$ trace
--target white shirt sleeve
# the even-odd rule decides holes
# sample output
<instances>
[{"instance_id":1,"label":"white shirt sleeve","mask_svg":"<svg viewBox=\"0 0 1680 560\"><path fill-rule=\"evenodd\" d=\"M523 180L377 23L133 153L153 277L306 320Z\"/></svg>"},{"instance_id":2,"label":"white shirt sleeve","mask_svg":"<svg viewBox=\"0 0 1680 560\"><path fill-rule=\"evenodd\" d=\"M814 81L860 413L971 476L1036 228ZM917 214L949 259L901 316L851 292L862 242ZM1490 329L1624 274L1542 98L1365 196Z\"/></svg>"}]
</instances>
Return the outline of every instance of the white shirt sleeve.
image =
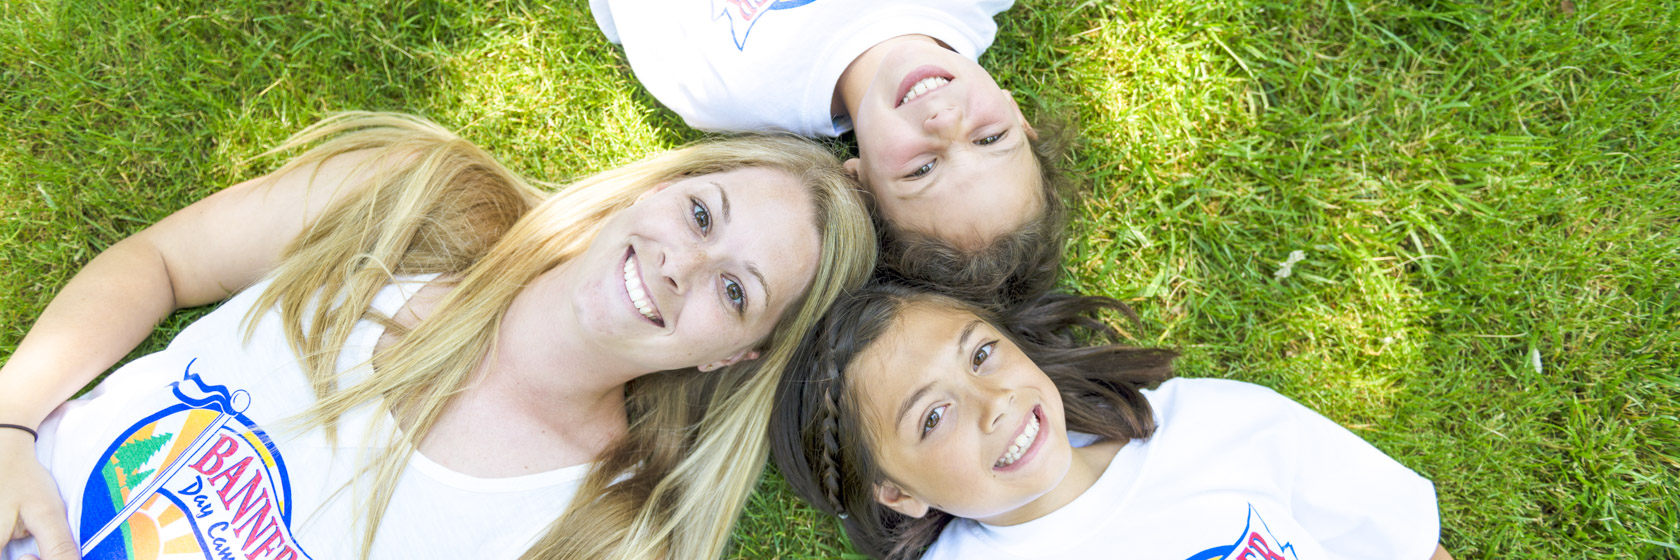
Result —
<instances>
[{"instance_id":1,"label":"white shirt sleeve","mask_svg":"<svg viewBox=\"0 0 1680 560\"><path fill-rule=\"evenodd\" d=\"M608 41L614 44L622 44L619 35L608 0L590 0L589 4L591 12L598 26Z\"/></svg>"},{"instance_id":2,"label":"white shirt sleeve","mask_svg":"<svg viewBox=\"0 0 1680 560\"><path fill-rule=\"evenodd\" d=\"M1298 403L1287 401L1299 433L1298 466L1292 487L1292 504L1297 520L1336 558L1388 558L1425 560L1431 556L1439 541L1439 517L1433 484L1341 426Z\"/></svg>"}]
</instances>

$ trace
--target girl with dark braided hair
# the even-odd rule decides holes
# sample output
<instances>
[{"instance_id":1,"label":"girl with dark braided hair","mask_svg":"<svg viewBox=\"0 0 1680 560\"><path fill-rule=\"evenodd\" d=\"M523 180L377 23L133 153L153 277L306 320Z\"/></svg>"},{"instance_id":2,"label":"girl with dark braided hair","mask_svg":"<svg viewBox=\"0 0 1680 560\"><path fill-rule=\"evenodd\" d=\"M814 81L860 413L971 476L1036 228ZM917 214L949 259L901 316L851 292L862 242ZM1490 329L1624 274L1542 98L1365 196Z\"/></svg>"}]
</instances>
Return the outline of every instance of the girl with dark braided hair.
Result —
<instances>
[{"instance_id":1,"label":"girl with dark braided hair","mask_svg":"<svg viewBox=\"0 0 1680 560\"><path fill-rule=\"evenodd\" d=\"M1137 319L1124 304L1110 298L1051 293L996 315L953 298L880 283L842 299L803 341L777 392L771 434L773 458L795 491L819 509L838 516L856 548L874 558L1257 558L1451 558L1438 543L1438 517L1432 484L1329 420L1265 388L1224 379L1170 379L1174 351L1116 344L1117 332L1094 315L1106 309Z\"/></svg>"}]
</instances>

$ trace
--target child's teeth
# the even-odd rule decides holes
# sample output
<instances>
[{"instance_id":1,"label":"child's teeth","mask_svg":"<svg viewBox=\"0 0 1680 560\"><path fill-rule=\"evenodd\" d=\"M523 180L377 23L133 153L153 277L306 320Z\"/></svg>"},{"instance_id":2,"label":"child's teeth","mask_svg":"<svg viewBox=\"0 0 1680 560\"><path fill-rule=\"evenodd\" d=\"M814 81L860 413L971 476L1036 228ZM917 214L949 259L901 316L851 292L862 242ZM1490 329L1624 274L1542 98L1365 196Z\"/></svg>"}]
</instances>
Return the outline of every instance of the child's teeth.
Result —
<instances>
[{"instance_id":1,"label":"child's teeth","mask_svg":"<svg viewBox=\"0 0 1680 560\"><path fill-rule=\"evenodd\" d=\"M929 77L917 82L911 89L902 99L900 104L907 103L924 93L930 90L935 89L949 82L949 80L941 77Z\"/></svg>"},{"instance_id":2,"label":"child's teeth","mask_svg":"<svg viewBox=\"0 0 1680 560\"><path fill-rule=\"evenodd\" d=\"M1028 425L1021 434L1016 437L1004 455L993 465L998 468L1007 467L1020 459L1026 449L1030 447L1039 431L1040 423L1036 415L1030 418Z\"/></svg>"}]
</instances>

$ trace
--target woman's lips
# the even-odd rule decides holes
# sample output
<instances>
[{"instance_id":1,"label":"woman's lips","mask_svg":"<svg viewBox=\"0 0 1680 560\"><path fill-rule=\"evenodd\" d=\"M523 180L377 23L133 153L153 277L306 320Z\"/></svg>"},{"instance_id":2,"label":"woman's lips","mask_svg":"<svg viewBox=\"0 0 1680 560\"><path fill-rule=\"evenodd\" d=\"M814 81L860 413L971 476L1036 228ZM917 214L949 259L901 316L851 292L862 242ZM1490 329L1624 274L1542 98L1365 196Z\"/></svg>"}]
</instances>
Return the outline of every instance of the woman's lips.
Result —
<instances>
[{"instance_id":1,"label":"woman's lips","mask_svg":"<svg viewBox=\"0 0 1680 560\"><path fill-rule=\"evenodd\" d=\"M635 258L636 254L634 248L630 248L627 252L622 268L625 291L631 304L641 316L657 326L664 327L664 321L652 296L646 292L645 286L639 264Z\"/></svg>"}]
</instances>

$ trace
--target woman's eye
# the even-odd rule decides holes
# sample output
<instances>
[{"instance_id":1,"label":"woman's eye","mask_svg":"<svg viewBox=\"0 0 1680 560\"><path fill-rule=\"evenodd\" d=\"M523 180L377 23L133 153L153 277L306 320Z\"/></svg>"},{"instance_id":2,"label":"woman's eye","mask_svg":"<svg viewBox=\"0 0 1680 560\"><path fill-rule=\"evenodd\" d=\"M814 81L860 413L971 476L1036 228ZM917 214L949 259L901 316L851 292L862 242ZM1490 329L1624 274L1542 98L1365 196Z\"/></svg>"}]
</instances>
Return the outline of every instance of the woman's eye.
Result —
<instances>
[{"instance_id":1,"label":"woman's eye","mask_svg":"<svg viewBox=\"0 0 1680 560\"><path fill-rule=\"evenodd\" d=\"M990 342L980 346L975 352L972 357L972 367L977 371L993 353L995 349L996 342Z\"/></svg>"},{"instance_id":2,"label":"woman's eye","mask_svg":"<svg viewBox=\"0 0 1680 560\"><path fill-rule=\"evenodd\" d=\"M974 142L975 145L984 146L996 143L1006 136L1007 132L995 134L981 139Z\"/></svg>"},{"instance_id":3,"label":"woman's eye","mask_svg":"<svg viewBox=\"0 0 1680 560\"><path fill-rule=\"evenodd\" d=\"M936 408L929 412L928 416L924 420L922 435L924 437L939 425L947 405L936 407Z\"/></svg>"},{"instance_id":4,"label":"woman's eye","mask_svg":"<svg viewBox=\"0 0 1680 560\"><path fill-rule=\"evenodd\" d=\"M691 214L695 224L700 229L702 233L709 233L709 229L711 224L709 212L703 204L697 200L691 200Z\"/></svg>"},{"instance_id":5,"label":"woman's eye","mask_svg":"<svg viewBox=\"0 0 1680 560\"><path fill-rule=\"evenodd\" d=\"M929 161L904 177L911 179L919 178L928 174L934 169L934 162Z\"/></svg>"},{"instance_id":6,"label":"woman's eye","mask_svg":"<svg viewBox=\"0 0 1680 560\"><path fill-rule=\"evenodd\" d=\"M726 277L724 280L725 285L724 290L726 296L738 312L744 311L746 304L746 295L743 287L737 282Z\"/></svg>"}]
</instances>

